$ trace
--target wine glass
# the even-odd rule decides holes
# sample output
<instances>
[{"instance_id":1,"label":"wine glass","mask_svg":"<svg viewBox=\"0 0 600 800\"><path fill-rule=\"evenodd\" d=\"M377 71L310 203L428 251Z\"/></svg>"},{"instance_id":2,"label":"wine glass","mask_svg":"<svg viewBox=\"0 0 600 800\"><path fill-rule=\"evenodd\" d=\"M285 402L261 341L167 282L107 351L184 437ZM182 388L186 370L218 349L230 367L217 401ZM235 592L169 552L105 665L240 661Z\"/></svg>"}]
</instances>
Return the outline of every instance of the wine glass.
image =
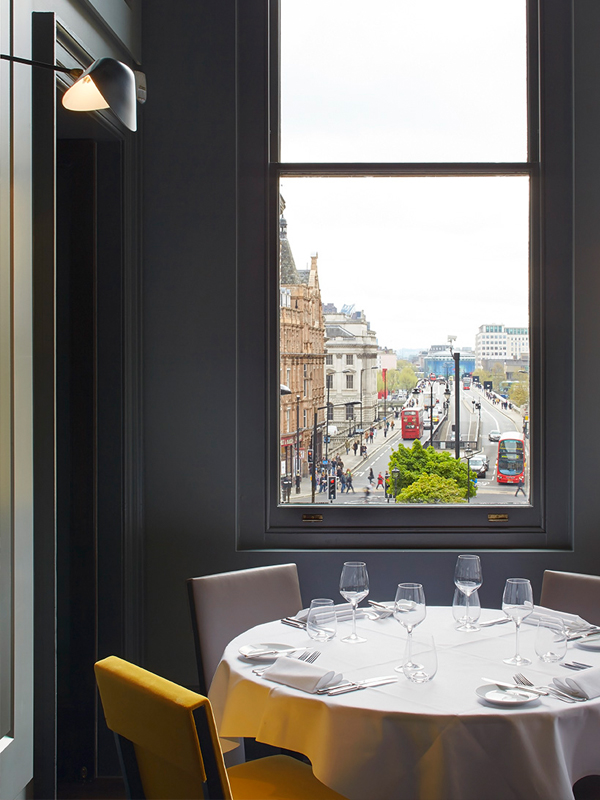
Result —
<instances>
[{"instance_id":1,"label":"wine glass","mask_svg":"<svg viewBox=\"0 0 600 800\"><path fill-rule=\"evenodd\" d=\"M457 629L463 631L478 631L480 627L473 623L469 616L469 600L471 595L481 587L482 583L482 573L480 559L478 555L459 555L456 564L454 581L457 588L466 597L466 605L465 622Z\"/></svg>"},{"instance_id":2,"label":"wine glass","mask_svg":"<svg viewBox=\"0 0 600 800\"><path fill-rule=\"evenodd\" d=\"M414 627L424 620L426 616L426 607L423 586L417 583L400 583L397 588L394 607L394 617L407 631L407 640L406 659L402 664L395 667L395 671L404 672L405 667L411 670L421 669L421 665L412 662L412 634Z\"/></svg>"},{"instance_id":3,"label":"wine glass","mask_svg":"<svg viewBox=\"0 0 600 800\"><path fill-rule=\"evenodd\" d=\"M531 660L523 657L519 653L519 633L522 620L531 614L533 610L533 599L532 588L529 580L521 578L511 578L506 580L502 603L502 609L506 615L515 622L516 630L516 645L514 658L504 659L504 663L514 666L520 667L524 665L531 664Z\"/></svg>"},{"instance_id":4,"label":"wine glass","mask_svg":"<svg viewBox=\"0 0 600 800\"><path fill-rule=\"evenodd\" d=\"M365 562L345 562L342 571L340 579L340 593L344 599L350 603L352 607L352 633L348 636L341 639L340 641L348 643L357 643L366 642L365 638L361 637L356 634L356 607L369 593L369 580Z\"/></svg>"},{"instance_id":5,"label":"wine glass","mask_svg":"<svg viewBox=\"0 0 600 800\"><path fill-rule=\"evenodd\" d=\"M453 616L456 621L456 629L460 630L467 620L476 624L481 614L481 607L477 591L476 591L468 598L455 587L452 608ZM467 602L469 603L468 612L468 619L466 615L466 606Z\"/></svg>"}]
</instances>

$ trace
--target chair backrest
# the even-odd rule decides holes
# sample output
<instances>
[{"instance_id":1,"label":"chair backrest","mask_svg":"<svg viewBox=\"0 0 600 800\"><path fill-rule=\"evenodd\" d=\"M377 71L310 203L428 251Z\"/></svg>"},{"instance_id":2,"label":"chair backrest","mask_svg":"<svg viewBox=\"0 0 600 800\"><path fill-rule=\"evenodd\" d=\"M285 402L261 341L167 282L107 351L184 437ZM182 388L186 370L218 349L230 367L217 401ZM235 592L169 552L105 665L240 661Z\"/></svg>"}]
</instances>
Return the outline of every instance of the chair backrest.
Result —
<instances>
[{"instance_id":1,"label":"chair backrest","mask_svg":"<svg viewBox=\"0 0 600 800\"><path fill-rule=\"evenodd\" d=\"M193 578L187 580L201 689L206 692L228 642L244 631L256 625L295 614L302 608L302 603L296 563L247 569Z\"/></svg>"},{"instance_id":2,"label":"chair backrest","mask_svg":"<svg viewBox=\"0 0 600 800\"><path fill-rule=\"evenodd\" d=\"M595 625L600 625L600 576L547 570L545 570L543 578L542 589L540 602L542 606L570 613L577 614L587 621Z\"/></svg>"},{"instance_id":3,"label":"chair backrest","mask_svg":"<svg viewBox=\"0 0 600 800\"><path fill-rule=\"evenodd\" d=\"M95 664L96 678L108 727L115 733L129 797L156 800L178 798L205 800L203 785L205 780L209 797L231 800L231 791L209 699L112 655Z\"/></svg>"}]
</instances>

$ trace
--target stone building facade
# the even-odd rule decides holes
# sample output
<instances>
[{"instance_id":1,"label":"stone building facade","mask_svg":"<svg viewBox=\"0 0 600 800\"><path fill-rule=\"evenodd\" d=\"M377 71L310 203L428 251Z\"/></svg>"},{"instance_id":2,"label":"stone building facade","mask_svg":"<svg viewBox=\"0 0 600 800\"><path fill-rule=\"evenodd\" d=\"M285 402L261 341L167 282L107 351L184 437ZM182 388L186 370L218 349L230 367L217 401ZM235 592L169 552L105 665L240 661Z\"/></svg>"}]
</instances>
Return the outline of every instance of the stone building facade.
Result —
<instances>
[{"instance_id":1,"label":"stone building facade","mask_svg":"<svg viewBox=\"0 0 600 800\"><path fill-rule=\"evenodd\" d=\"M377 389L378 345L376 333L372 331L363 311L356 311L344 306L339 313L333 304L326 304L324 311L326 334L325 348L326 354L326 391L331 429L337 429L338 442L332 437L331 444L337 452L347 437L352 437L357 429L369 427L377 417Z\"/></svg>"},{"instance_id":2,"label":"stone building facade","mask_svg":"<svg viewBox=\"0 0 600 800\"><path fill-rule=\"evenodd\" d=\"M324 337L325 333L317 265L317 253L311 256L310 268L300 271L296 266L287 235L287 223L283 215L285 204L281 198L280 211L279 265L280 269L280 381L282 385L280 402L280 455L281 477L290 476L294 478L298 473L303 477L310 475L309 449L313 449L313 458L321 459L325 416ZM315 411L317 415L317 440L313 444L314 422Z\"/></svg>"}]
</instances>

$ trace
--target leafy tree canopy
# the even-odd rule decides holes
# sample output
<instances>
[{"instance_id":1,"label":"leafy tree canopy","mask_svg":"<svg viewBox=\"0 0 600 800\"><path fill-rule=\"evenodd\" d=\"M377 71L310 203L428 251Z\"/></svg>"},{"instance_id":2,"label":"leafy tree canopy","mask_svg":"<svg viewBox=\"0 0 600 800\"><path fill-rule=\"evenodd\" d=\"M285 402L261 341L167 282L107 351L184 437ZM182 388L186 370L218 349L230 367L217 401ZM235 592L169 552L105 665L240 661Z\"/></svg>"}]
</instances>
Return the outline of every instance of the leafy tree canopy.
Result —
<instances>
[{"instance_id":1,"label":"leafy tree canopy","mask_svg":"<svg viewBox=\"0 0 600 800\"><path fill-rule=\"evenodd\" d=\"M493 381L493 387L494 391L499 392L500 390L500 383L506 379L506 377L502 364L498 363L495 363L492 372L491 380Z\"/></svg>"},{"instance_id":2,"label":"leafy tree canopy","mask_svg":"<svg viewBox=\"0 0 600 800\"><path fill-rule=\"evenodd\" d=\"M393 468L399 469L395 483L392 477L392 492L401 492L417 481L422 475L426 474L430 476L434 475L453 482L460 497L466 498L467 492L467 464L461 460L457 460L447 451L436 450L432 447L423 448L419 440L415 441L411 449L399 444L397 450L392 452L389 463L389 474L393 476ZM471 477L470 496L475 496L477 489L474 478L475 474L471 470ZM458 502L440 500L437 502ZM433 502L432 499L425 502Z\"/></svg>"},{"instance_id":3,"label":"leafy tree canopy","mask_svg":"<svg viewBox=\"0 0 600 800\"><path fill-rule=\"evenodd\" d=\"M404 489L396 498L396 502L403 503L461 503L465 502L464 492L460 488L454 480L437 475L424 473L408 487Z\"/></svg>"},{"instance_id":4,"label":"leafy tree canopy","mask_svg":"<svg viewBox=\"0 0 600 800\"><path fill-rule=\"evenodd\" d=\"M388 392L397 391L400 387L400 372L395 369L388 369L386 375L386 380L385 385L387 388ZM377 385L378 391L383 391L384 387L384 383L382 374L379 370L377 373Z\"/></svg>"},{"instance_id":5,"label":"leafy tree canopy","mask_svg":"<svg viewBox=\"0 0 600 800\"><path fill-rule=\"evenodd\" d=\"M417 385L417 377L412 366L407 365L399 373L399 388L406 391L411 391Z\"/></svg>"},{"instance_id":6,"label":"leafy tree canopy","mask_svg":"<svg viewBox=\"0 0 600 800\"><path fill-rule=\"evenodd\" d=\"M519 407L528 402L529 396L529 385L528 380L525 379L511 385L509 391L509 398L512 403Z\"/></svg>"}]
</instances>

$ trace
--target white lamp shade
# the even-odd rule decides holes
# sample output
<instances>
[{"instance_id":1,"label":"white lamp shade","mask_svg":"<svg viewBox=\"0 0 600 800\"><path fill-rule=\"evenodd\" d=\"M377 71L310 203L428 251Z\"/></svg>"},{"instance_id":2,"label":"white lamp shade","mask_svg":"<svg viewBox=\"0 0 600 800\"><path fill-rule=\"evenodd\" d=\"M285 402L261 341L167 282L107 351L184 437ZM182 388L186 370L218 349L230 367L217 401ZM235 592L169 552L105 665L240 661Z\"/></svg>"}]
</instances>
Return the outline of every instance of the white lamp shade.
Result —
<instances>
[{"instance_id":1,"label":"white lamp shade","mask_svg":"<svg viewBox=\"0 0 600 800\"><path fill-rule=\"evenodd\" d=\"M62 100L63 106L69 110L78 111L89 111L110 108L113 112L130 130L135 131L137 127L136 114L136 83L133 71L123 63L111 58L102 58L95 61L65 93Z\"/></svg>"}]
</instances>

